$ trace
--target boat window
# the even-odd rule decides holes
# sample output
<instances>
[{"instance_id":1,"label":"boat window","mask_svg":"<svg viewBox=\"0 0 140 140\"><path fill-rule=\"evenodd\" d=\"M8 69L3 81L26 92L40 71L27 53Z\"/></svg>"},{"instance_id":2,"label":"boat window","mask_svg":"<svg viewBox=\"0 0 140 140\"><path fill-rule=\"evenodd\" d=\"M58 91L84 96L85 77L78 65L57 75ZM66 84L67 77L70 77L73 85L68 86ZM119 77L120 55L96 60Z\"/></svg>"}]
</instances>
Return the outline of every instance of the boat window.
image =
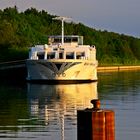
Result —
<instances>
[{"instance_id":1,"label":"boat window","mask_svg":"<svg viewBox=\"0 0 140 140\"><path fill-rule=\"evenodd\" d=\"M59 50L57 48L53 48L54 52L55 51Z\"/></svg>"},{"instance_id":2,"label":"boat window","mask_svg":"<svg viewBox=\"0 0 140 140\"><path fill-rule=\"evenodd\" d=\"M78 42L78 38L76 37L75 36L72 40L72 42Z\"/></svg>"},{"instance_id":3,"label":"boat window","mask_svg":"<svg viewBox=\"0 0 140 140\"><path fill-rule=\"evenodd\" d=\"M45 53L43 52L38 52L37 55L38 59L44 59Z\"/></svg>"},{"instance_id":4,"label":"boat window","mask_svg":"<svg viewBox=\"0 0 140 140\"><path fill-rule=\"evenodd\" d=\"M47 55L47 59L54 59L55 57L55 52L48 52Z\"/></svg>"},{"instance_id":5,"label":"boat window","mask_svg":"<svg viewBox=\"0 0 140 140\"><path fill-rule=\"evenodd\" d=\"M76 37L65 37L64 40L64 42L68 43L73 42L78 42L78 38Z\"/></svg>"},{"instance_id":6,"label":"boat window","mask_svg":"<svg viewBox=\"0 0 140 140\"><path fill-rule=\"evenodd\" d=\"M69 43L71 42L71 38L64 38L64 42Z\"/></svg>"},{"instance_id":7,"label":"boat window","mask_svg":"<svg viewBox=\"0 0 140 140\"><path fill-rule=\"evenodd\" d=\"M59 52L59 59L63 59L63 52Z\"/></svg>"},{"instance_id":8,"label":"boat window","mask_svg":"<svg viewBox=\"0 0 140 140\"><path fill-rule=\"evenodd\" d=\"M55 38L54 41L56 43L60 43L61 41L61 39L57 38Z\"/></svg>"},{"instance_id":9,"label":"boat window","mask_svg":"<svg viewBox=\"0 0 140 140\"><path fill-rule=\"evenodd\" d=\"M74 59L74 52L66 52L66 59Z\"/></svg>"},{"instance_id":10,"label":"boat window","mask_svg":"<svg viewBox=\"0 0 140 140\"><path fill-rule=\"evenodd\" d=\"M85 57L85 52L77 52L76 55L76 59L83 59L81 58Z\"/></svg>"}]
</instances>

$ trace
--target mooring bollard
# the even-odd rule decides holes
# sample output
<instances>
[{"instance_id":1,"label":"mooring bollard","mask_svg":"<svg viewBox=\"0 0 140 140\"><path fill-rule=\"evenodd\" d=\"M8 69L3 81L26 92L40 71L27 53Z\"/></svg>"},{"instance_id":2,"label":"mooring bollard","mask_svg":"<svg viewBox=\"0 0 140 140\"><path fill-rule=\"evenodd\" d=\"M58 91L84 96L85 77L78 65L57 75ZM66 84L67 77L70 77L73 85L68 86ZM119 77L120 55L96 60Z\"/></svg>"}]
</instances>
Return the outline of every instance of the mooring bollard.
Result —
<instances>
[{"instance_id":1,"label":"mooring bollard","mask_svg":"<svg viewBox=\"0 0 140 140\"><path fill-rule=\"evenodd\" d=\"M90 109L80 110L77 111L77 134L78 140L115 140L115 115L114 111L110 110L106 110L100 109L100 100L96 99L97 100L91 100L92 105L93 103L93 108Z\"/></svg>"}]
</instances>

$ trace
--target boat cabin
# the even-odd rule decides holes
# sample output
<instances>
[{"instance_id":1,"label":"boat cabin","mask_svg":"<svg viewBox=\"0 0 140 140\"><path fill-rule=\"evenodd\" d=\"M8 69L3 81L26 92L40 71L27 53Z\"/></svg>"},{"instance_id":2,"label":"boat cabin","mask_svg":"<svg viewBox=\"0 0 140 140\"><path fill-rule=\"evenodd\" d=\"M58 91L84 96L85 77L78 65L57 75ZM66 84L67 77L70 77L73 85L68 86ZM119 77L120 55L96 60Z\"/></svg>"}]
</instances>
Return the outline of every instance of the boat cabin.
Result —
<instances>
[{"instance_id":1,"label":"boat cabin","mask_svg":"<svg viewBox=\"0 0 140 140\"><path fill-rule=\"evenodd\" d=\"M75 35L71 36L64 36L64 44L61 43L62 39L62 37L60 36L49 36L48 41L48 46L47 44L43 45L36 45L36 46L31 48L29 55L29 59L33 59L37 60L42 59L46 60L53 59L74 59L74 60L78 59L95 60L96 58L96 50L94 46L84 45L83 44L83 38L82 36L78 36Z\"/></svg>"}]
</instances>

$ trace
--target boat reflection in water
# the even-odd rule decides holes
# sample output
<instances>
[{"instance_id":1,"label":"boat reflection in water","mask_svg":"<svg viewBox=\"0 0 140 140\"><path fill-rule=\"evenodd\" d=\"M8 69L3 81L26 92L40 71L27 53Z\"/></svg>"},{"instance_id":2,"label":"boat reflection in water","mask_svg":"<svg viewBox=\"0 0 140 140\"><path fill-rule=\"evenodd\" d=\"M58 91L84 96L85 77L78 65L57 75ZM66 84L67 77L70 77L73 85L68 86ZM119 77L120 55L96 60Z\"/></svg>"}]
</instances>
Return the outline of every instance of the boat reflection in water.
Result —
<instances>
[{"instance_id":1,"label":"boat reflection in water","mask_svg":"<svg viewBox=\"0 0 140 140\"><path fill-rule=\"evenodd\" d=\"M94 99L98 99L97 88L97 82L93 82L95 83L85 84L79 84L61 85L44 85L32 84L28 84L28 97L30 104L30 111L31 115L40 116L42 112L43 111L44 111L44 115L47 116L50 114L55 112L56 113L63 110L63 112L67 113L71 111L75 114L77 109L81 109L90 108L92 107L92 103L91 105L90 100ZM45 119L46 123L48 123L48 119ZM48 113L49 110L49 114Z\"/></svg>"},{"instance_id":2,"label":"boat reflection in water","mask_svg":"<svg viewBox=\"0 0 140 140\"><path fill-rule=\"evenodd\" d=\"M77 110L80 109L91 108L92 106L93 105L89 102L93 99L98 99L97 86L97 82L92 82L94 83L87 84L83 84L57 85L44 85L32 84L28 84L28 99L30 106L30 118L36 118L37 121L38 119L39 124L41 121L42 125L44 125L47 130L48 133L47 140L50 138L51 139L61 138L61 140L64 139L64 133L65 131L65 136L67 139L71 139L76 140L77 120Z\"/></svg>"}]
</instances>

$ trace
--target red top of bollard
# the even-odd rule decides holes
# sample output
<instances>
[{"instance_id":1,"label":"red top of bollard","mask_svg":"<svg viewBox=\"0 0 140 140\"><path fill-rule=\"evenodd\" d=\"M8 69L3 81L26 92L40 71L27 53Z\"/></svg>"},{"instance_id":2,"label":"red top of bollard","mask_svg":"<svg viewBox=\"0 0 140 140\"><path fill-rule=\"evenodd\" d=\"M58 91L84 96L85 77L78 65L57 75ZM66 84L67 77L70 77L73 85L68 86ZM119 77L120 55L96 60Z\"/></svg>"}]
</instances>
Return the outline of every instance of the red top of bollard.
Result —
<instances>
[{"instance_id":1,"label":"red top of bollard","mask_svg":"<svg viewBox=\"0 0 140 140\"><path fill-rule=\"evenodd\" d=\"M91 100L91 102L93 105L93 109L100 109L100 100L98 99L95 99Z\"/></svg>"}]
</instances>

